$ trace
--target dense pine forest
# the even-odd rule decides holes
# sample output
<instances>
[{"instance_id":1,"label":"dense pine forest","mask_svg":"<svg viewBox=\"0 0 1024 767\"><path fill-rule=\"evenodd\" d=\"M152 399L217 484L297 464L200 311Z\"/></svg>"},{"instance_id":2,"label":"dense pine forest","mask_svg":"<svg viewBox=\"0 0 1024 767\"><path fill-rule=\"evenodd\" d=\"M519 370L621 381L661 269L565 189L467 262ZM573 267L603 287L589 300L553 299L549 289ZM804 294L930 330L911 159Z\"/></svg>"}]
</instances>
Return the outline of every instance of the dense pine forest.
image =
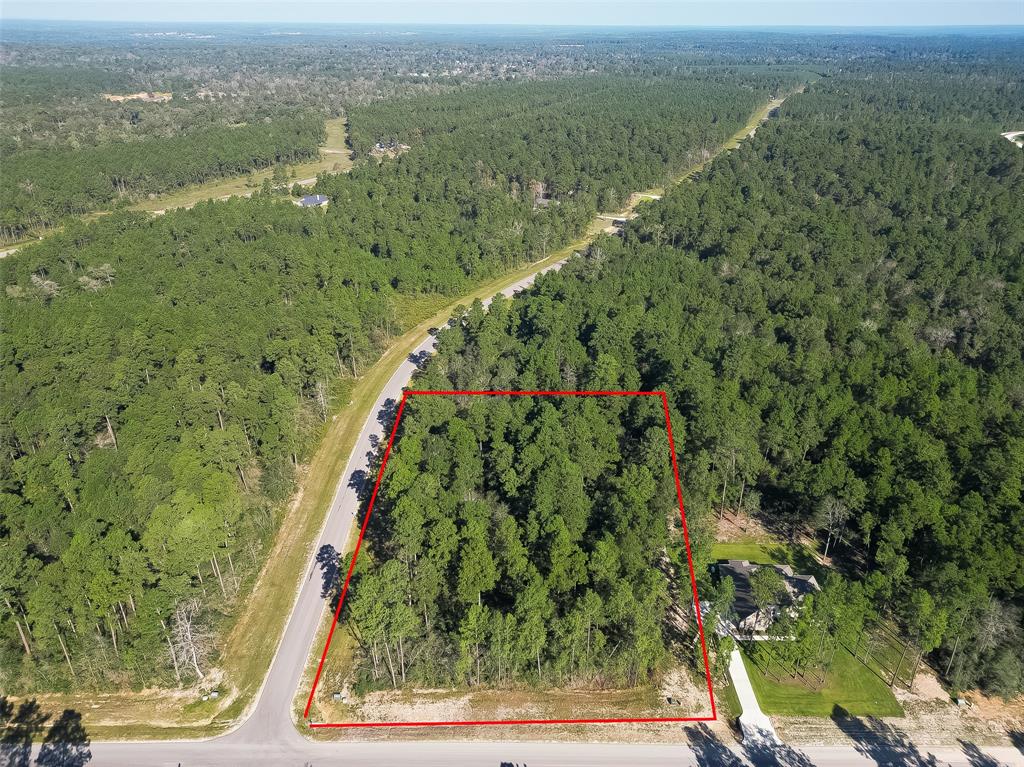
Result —
<instances>
[{"instance_id":1,"label":"dense pine forest","mask_svg":"<svg viewBox=\"0 0 1024 767\"><path fill-rule=\"evenodd\" d=\"M580 34L585 46L554 39L363 38L312 34L296 44L218 28L224 39L115 34L89 27L43 45L31 30L5 28L0 116L0 225L9 235L60 222L62 229L0 263L0 687L6 692L190 685L216 668L218 645L264 562L305 461L355 381L401 333L482 281L550 254L579 236L594 215L710 156L762 103L806 83L754 137L651 204L616 237L603 237L518 299L471 307L440 333L440 349L416 386L447 389L665 389L669 394L700 587L713 612L728 613L730 595L707 575L717 516L743 511L780 539L829 541L832 575L787 633L794 664L874 619L889 621L936 665L951 685L1010 696L1024 691L1024 153L998 133L1024 125L1019 39L749 33ZM421 685L635 685L653 679L693 637L679 592L683 563L661 411L651 401L436 399L411 402L344 618L356 641L359 682L365 689ZM347 115L356 163L350 174L320 177L312 190L331 198L326 210L299 209L282 189L153 217L122 211L85 223L77 215L180 185L316 154L326 116ZM168 90L172 102L108 104L100 93Z\"/></svg>"},{"instance_id":2,"label":"dense pine forest","mask_svg":"<svg viewBox=\"0 0 1024 767\"><path fill-rule=\"evenodd\" d=\"M707 576L715 519L725 507L754 514L781 537L841 535L823 597L787 630L799 640L786 645L795 662L820 650L823 634L854 633L873 616L890 619L960 687L1012 696L1024 690L1024 388L1024 153L998 135L1004 120L1024 121L1017 69L956 73L863 69L815 82L738 150L716 160L697 182L678 187L628 226L622 238L602 238L557 273L545 276L527 295L483 314L477 306L441 334L439 351L416 388L457 389L665 389L671 399L702 592L718 611L729 607ZM409 630L425 646L407 673L436 680L437 652L459 659L460 682L501 681L498 666L526 674L525 647L501 645L504 622L551 616L543 656L552 679L571 677L582 660L571 639L591 601L598 616L611 604L595 583L592 565L602 522L564 540L568 553L550 554L561 527L546 536L530 516L545 503L534 476L559 484L559 508L574 517L582 473L605 465L611 487L642 461L645 422L612 424L587 434L595 455L537 451L514 405L500 415L448 403L459 430L446 438L433 402L421 423L411 416L409 448L401 442L378 552L386 553L365 578L396 584L447 561L440 582L449 584L436 615L411 609L400 627L371 623L355 587L350 619L362 644ZM510 575L519 546L527 548L536 586ZM472 468L460 480L476 490L452 499L439 488L452 487L466 460ZM614 518L621 497L587 493L583 495ZM652 584L626 577L630 599L643 602ZM604 560L614 565L629 539L617 537ZM523 460L540 462L516 496ZM554 588L566 569L576 574L567 593ZM364 669L381 679L372 644ZM429 526L445 525L448 534L417 537ZM477 579L470 590L459 591L466 569ZM536 602L534 614L521 605L528 592ZM421 473L412 485L409 463Z\"/></svg>"},{"instance_id":3,"label":"dense pine forest","mask_svg":"<svg viewBox=\"0 0 1024 767\"><path fill-rule=\"evenodd\" d=\"M362 666L354 673L364 686L512 685L526 681L576 685L638 684L666 662L669 647L662 630L678 582L684 585L683 602L691 601L687 572L664 566L670 531L679 529L680 519L661 398L485 397L416 396L409 400L351 588L344 615L361 651ZM488 335L498 346L485 351L500 355L504 342L493 322L509 316L512 306L504 300L491 305L492 320L478 307L467 317L466 332L486 346ZM671 545L678 561L683 537L675 533Z\"/></svg>"},{"instance_id":4,"label":"dense pine forest","mask_svg":"<svg viewBox=\"0 0 1024 767\"><path fill-rule=\"evenodd\" d=\"M273 191L153 217L121 212L89 224L77 223L0 263L3 343L0 524L0 666L5 690L191 682L217 659L209 631L227 622L262 562L300 466L336 407L345 403L350 382L443 295L454 296L482 279L547 254L580 233L602 199L621 200L630 186L656 184L738 129L779 80L775 74L760 87L697 77L653 82L640 105L626 97L634 85L619 78L515 85L500 94L488 88L451 95L451 109L466 109L467 117L453 134L428 135L433 107L422 101L409 106L424 122L401 125L411 149L395 159L362 161L350 174L322 178L316 189L333 198L327 210L302 210ZM351 113L355 125L380 125L382 104ZM566 102L564 120L539 120L540 111ZM618 147L623 125L632 126L639 147ZM507 140L516 131L532 137L513 146ZM541 204L531 185L547 186Z\"/></svg>"}]
</instances>

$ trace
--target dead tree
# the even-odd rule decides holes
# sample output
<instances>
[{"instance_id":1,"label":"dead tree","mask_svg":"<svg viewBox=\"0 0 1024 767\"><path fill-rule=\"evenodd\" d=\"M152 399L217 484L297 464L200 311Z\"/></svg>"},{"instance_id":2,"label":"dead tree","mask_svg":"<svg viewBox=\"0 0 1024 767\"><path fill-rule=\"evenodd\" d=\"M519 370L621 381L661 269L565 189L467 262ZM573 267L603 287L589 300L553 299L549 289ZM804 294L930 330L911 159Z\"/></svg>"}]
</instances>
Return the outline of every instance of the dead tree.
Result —
<instances>
[{"instance_id":1,"label":"dead tree","mask_svg":"<svg viewBox=\"0 0 1024 767\"><path fill-rule=\"evenodd\" d=\"M202 680L205 675L202 669L206 662L212 647L210 635L197 621L202 606L198 599L193 597L182 601L176 605L172 623L172 638L177 657L190 664L197 678Z\"/></svg>"}]
</instances>

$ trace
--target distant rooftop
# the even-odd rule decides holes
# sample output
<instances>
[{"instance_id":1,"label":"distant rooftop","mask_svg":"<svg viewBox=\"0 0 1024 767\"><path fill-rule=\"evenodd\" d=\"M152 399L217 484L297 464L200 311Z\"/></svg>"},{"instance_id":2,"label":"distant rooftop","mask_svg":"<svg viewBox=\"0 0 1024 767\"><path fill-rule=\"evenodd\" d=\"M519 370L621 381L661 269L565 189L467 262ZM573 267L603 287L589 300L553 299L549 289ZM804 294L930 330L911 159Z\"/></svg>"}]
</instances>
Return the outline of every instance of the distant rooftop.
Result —
<instances>
[{"instance_id":1,"label":"distant rooftop","mask_svg":"<svg viewBox=\"0 0 1024 767\"><path fill-rule=\"evenodd\" d=\"M299 200L299 205L305 207L313 207L323 205L329 202L329 198L325 195L318 194L314 195L306 195Z\"/></svg>"}]
</instances>

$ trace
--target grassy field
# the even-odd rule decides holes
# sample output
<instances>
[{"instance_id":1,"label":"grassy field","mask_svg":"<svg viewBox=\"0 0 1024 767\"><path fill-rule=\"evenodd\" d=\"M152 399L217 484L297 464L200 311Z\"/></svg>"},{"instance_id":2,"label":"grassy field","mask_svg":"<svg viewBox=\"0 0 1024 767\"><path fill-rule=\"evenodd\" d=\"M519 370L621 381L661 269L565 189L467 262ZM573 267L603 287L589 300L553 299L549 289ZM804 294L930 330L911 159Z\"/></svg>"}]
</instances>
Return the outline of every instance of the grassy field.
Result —
<instances>
[{"instance_id":1,"label":"grassy field","mask_svg":"<svg viewBox=\"0 0 1024 767\"><path fill-rule=\"evenodd\" d=\"M714 689L716 706L719 718L731 721L737 718L742 712L742 707L739 701L735 688L730 681L725 684L716 685Z\"/></svg>"},{"instance_id":2,"label":"grassy field","mask_svg":"<svg viewBox=\"0 0 1024 767\"><path fill-rule=\"evenodd\" d=\"M194 206L198 202L213 199L223 199L233 196L248 196L261 186L264 178L270 178L274 172L272 167L251 174L213 180L207 183L191 186L133 204L127 209L152 212L162 212L169 209ZM347 123L344 117L326 120L327 141L320 148L320 157L316 160L289 166L293 173L292 181L306 180L324 172L338 173L348 171L353 164L345 143ZM63 229L61 225L31 233L20 240L0 245L0 258L13 254L24 245L30 244ZM87 221L108 214L110 210L98 210L79 216L81 220Z\"/></svg>"},{"instance_id":3,"label":"grassy field","mask_svg":"<svg viewBox=\"0 0 1024 767\"><path fill-rule=\"evenodd\" d=\"M716 560L744 560L759 564L784 563L789 559L789 553L783 547L770 543L752 541L748 542L715 542L712 548L712 557Z\"/></svg>"},{"instance_id":4,"label":"grassy field","mask_svg":"<svg viewBox=\"0 0 1024 767\"><path fill-rule=\"evenodd\" d=\"M765 713L778 715L828 717L832 715L835 706L840 706L853 716L902 716L904 712L887 685L846 650L840 649L834 656L832 665L820 689L811 690L798 681L776 681L767 677L746 652L741 653L760 706Z\"/></svg>"},{"instance_id":5,"label":"grassy field","mask_svg":"<svg viewBox=\"0 0 1024 767\"><path fill-rule=\"evenodd\" d=\"M237 195L248 195L260 187L264 179L272 177L273 167L250 174L215 180L158 196L131 206L133 210L157 212L175 208L190 207L201 201L212 199L220 199ZM320 150L320 157L316 160L289 166L293 176L291 181L306 180L325 172L334 173L347 171L353 165L345 142L346 122L344 117L326 120L327 140Z\"/></svg>"}]
</instances>

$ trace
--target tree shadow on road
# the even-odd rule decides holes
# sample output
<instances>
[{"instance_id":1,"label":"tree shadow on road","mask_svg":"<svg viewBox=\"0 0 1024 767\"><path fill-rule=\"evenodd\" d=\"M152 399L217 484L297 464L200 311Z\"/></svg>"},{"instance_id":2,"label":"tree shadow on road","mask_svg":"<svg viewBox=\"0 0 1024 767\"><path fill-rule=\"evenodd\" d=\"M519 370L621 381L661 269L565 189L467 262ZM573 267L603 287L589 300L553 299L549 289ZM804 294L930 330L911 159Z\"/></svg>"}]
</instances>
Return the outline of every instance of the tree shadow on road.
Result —
<instances>
[{"instance_id":1,"label":"tree shadow on road","mask_svg":"<svg viewBox=\"0 0 1024 767\"><path fill-rule=\"evenodd\" d=\"M335 603L340 590L340 556L334 546L329 544L323 544L316 554L316 561L321 570L322 581L321 598Z\"/></svg>"},{"instance_id":2,"label":"tree shadow on road","mask_svg":"<svg viewBox=\"0 0 1024 767\"><path fill-rule=\"evenodd\" d=\"M856 750L862 755L880 765L902 765L906 767L938 767L939 763L934 755L922 753L904 732L876 717L854 717L839 705L833 707L832 718L836 724L854 743Z\"/></svg>"},{"instance_id":3,"label":"tree shadow on road","mask_svg":"<svg viewBox=\"0 0 1024 767\"><path fill-rule=\"evenodd\" d=\"M745 755L749 762L756 767L814 767L813 762L803 753L786 744L776 740L746 738L741 745Z\"/></svg>"},{"instance_id":4,"label":"tree shadow on road","mask_svg":"<svg viewBox=\"0 0 1024 767\"><path fill-rule=\"evenodd\" d=\"M50 728L45 737L36 762L41 767L81 767L91 761L90 740L82 723L81 713L67 708Z\"/></svg>"},{"instance_id":5,"label":"tree shadow on road","mask_svg":"<svg viewBox=\"0 0 1024 767\"><path fill-rule=\"evenodd\" d=\"M1007 734L1014 746L1024 755L1024 731L1011 731Z\"/></svg>"},{"instance_id":6,"label":"tree shadow on road","mask_svg":"<svg viewBox=\"0 0 1024 767\"><path fill-rule=\"evenodd\" d=\"M3 697L0 701L0 765L7 767L30 767L33 740L45 731L49 715L43 712L35 699L24 701L16 709L14 703ZM66 709L47 731L35 763L41 767L81 767L91 760L90 740L81 720L81 714L71 709Z\"/></svg>"},{"instance_id":7,"label":"tree shadow on road","mask_svg":"<svg viewBox=\"0 0 1024 767\"><path fill-rule=\"evenodd\" d=\"M369 481L369 473L363 469L358 469L353 471L349 478L348 487L356 491L357 497L361 500L365 498Z\"/></svg>"},{"instance_id":8,"label":"tree shadow on road","mask_svg":"<svg viewBox=\"0 0 1024 767\"><path fill-rule=\"evenodd\" d=\"M384 428L385 432L389 434L396 418L398 409L398 402L393 398L386 399L376 417L379 424Z\"/></svg>"},{"instance_id":9,"label":"tree shadow on road","mask_svg":"<svg viewBox=\"0 0 1024 767\"><path fill-rule=\"evenodd\" d=\"M700 767L742 767L742 761L720 740L716 736L706 724L698 725L684 728L690 746L694 754L694 758Z\"/></svg>"},{"instance_id":10,"label":"tree shadow on road","mask_svg":"<svg viewBox=\"0 0 1024 767\"><path fill-rule=\"evenodd\" d=\"M961 740L959 741L968 760L968 764L972 767L1002 767L1002 763L996 759L982 752L977 745Z\"/></svg>"},{"instance_id":11,"label":"tree shadow on road","mask_svg":"<svg viewBox=\"0 0 1024 767\"><path fill-rule=\"evenodd\" d=\"M425 369L427 363L432 356L432 352L425 350L416 352L409 355L408 360L414 364L421 371Z\"/></svg>"},{"instance_id":12,"label":"tree shadow on road","mask_svg":"<svg viewBox=\"0 0 1024 767\"><path fill-rule=\"evenodd\" d=\"M3 697L0 701L0 751L0 764L11 767L28 767L31 760L32 740L42 732L49 717L40 708L35 700L23 701L16 709L14 703Z\"/></svg>"}]
</instances>

